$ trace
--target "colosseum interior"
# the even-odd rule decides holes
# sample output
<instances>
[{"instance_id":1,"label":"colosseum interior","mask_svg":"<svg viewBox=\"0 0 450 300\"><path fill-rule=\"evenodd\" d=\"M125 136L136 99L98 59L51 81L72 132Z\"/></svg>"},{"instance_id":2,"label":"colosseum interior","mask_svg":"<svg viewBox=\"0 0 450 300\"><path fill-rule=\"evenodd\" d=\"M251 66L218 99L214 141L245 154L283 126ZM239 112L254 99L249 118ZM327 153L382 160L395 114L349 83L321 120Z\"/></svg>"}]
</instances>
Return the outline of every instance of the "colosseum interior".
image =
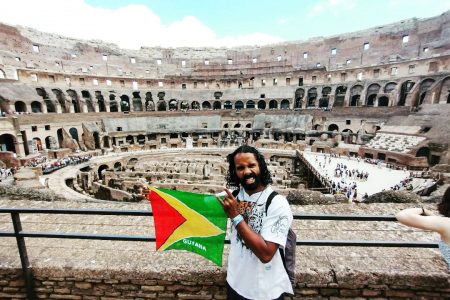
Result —
<instances>
[{"instance_id":1,"label":"colosseum interior","mask_svg":"<svg viewBox=\"0 0 450 300\"><path fill-rule=\"evenodd\" d=\"M3 184L0 207L119 209L150 209L142 195L147 184L189 191L216 193L224 185L227 166L224 156L242 143L256 146L266 155L274 180L274 187L285 195L299 191L328 192L325 182L304 176L301 152L309 152L372 160L412 172L424 172L439 179L438 193L450 184L450 10L438 16L425 19L411 19L366 30L328 37L256 47L218 48L142 48L138 50L127 50L103 41L79 40L0 23L0 167L15 169L13 186ZM73 299L224 299L224 268L218 268L188 254L177 252L157 253L146 243L64 240L56 247L47 246L48 240L33 239L28 242L38 298ZM450 297L450 278L446 264L434 249L333 247L297 246L297 281L294 298L423 299L445 299ZM339 239L400 240L433 241L434 236L390 223L359 224L357 231L351 221L325 223L304 221L294 226L301 240ZM109 228L120 234L152 234L141 217L113 221L110 217L84 215L78 219L62 216L58 219L30 217L24 224L38 230L50 230L52 222L58 224L58 230L87 229L101 234ZM17 299L27 298L14 237L1 237L6 243L0 254L0 298ZM335 203L331 204L291 205L294 213L362 214L387 215L414 204L383 203L365 204ZM50 190L55 198L46 201L30 200L33 195L28 190ZM11 222L8 214L2 214L1 230L9 230ZM58 163L69 157L72 165L63 168ZM21 196L13 197L8 189L16 189ZM423 203L433 211L433 202ZM191 271L195 264L201 271Z\"/></svg>"}]
</instances>

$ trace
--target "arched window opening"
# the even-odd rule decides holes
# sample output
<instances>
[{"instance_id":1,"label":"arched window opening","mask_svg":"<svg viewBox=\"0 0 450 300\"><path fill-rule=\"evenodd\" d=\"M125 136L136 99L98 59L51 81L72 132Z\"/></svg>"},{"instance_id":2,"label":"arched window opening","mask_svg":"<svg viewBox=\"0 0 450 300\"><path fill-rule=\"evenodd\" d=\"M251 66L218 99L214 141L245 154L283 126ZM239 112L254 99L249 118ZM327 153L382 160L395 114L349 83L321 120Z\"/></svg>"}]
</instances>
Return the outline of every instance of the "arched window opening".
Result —
<instances>
[{"instance_id":1,"label":"arched window opening","mask_svg":"<svg viewBox=\"0 0 450 300\"><path fill-rule=\"evenodd\" d=\"M202 104L202 109L205 110L209 110L211 109L211 105L209 101L204 101Z\"/></svg>"},{"instance_id":2,"label":"arched window opening","mask_svg":"<svg viewBox=\"0 0 450 300\"><path fill-rule=\"evenodd\" d=\"M289 100L285 99L284 99L281 101L280 108L286 110L290 108L290 105Z\"/></svg>"},{"instance_id":3,"label":"arched window opening","mask_svg":"<svg viewBox=\"0 0 450 300\"><path fill-rule=\"evenodd\" d=\"M334 124L330 124L328 127L328 131L334 132L338 132L339 130L339 129L338 125Z\"/></svg>"},{"instance_id":4,"label":"arched window opening","mask_svg":"<svg viewBox=\"0 0 450 300\"><path fill-rule=\"evenodd\" d=\"M308 108L315 107L316 105L315 100L316 102L317 96L317 90L316 88L312 88L308 90L308 94L307 105Z\"/></svg>"},{"instance_id":5,"label":"arched window opening","mask_svg":"<svg viewBox=\"0 0 450 300\"><path fill-rule=\"evenodd\" d=\"M259 102L258 100L258 109L264 110L265 108L266 110L266 102L264 100L260 100Z\"/></svg>"},{"instance_id":6,"label":"arched window opening","mask_svg":"<svg viewBox=\"0 0 450 300\"><path fill-rule=\"evenodd\" d=\"M22 101L16 101L14 105L15 107L15 111L19 113L22 113L27 112L26 104Z\"/></svg>"},{"instance_id":7,"label":"arched window opening","mask_svg":"<svg viewBox=\"0 0 450 300\"><path fill-rule=\"evenodd\" d=\"M277 109L278 107L278 102L275 100L271 100L269 103L269 109Z\"/></svg>"},{"instance_id":8,"label":"arched window opening","mask_svg":"<svg viewBox=\"0 0 450 300\"><path fill-rule=\"evenodd\" d=\"M300 88L296 90L295 95L295 101L294 108L302 108L304 99L305 92L304 89Z\"/></svg>"},{"instance_id":9,"label":"arched window opening","mask_svg":"<svg viewBox=\"0 0 450 300\"><path fill-rule=\"evenodd\" d=\"M244 105L242 101L238 100L239 101L236 101L235 105L235 109L240 110L244 108Z\"/></svg>"},{"instance_id":10,"label":"arched window opening","mask_svg":"<svg viewBox=\"0 0 450 300\"><path fill-rule=\"evenodd\" d=\"M120 95L121 102L120 100L121 110L123 112L129 112L130 110L130 104L129 97L126 95L122 95L121 97Z\"/></svg>"},{"instance_id":11,"label":"arched window opening","mask_svg":"<svg viewBox=\"0 0 450 300\"><path fill-rule=\"evenodd\" d=\"M15 146L15 138L13 135L9 134L3 134L1 135L0 136L0 151L8 151L16 153Z\"/></svg>"},{"instance_id":12,"label":"arched window opening","mask_svg":"<svg viewBox=\"0 0 450 300\"><path fill-rule=\"evenodd\" d=\"M42 113L42 105L41 103L37 101L33 101L31 104L31 107L32 113Z\"/></svg>"},{"instance_id":13,"label":"arched window opening","mask_svg":"<svg viewBox=\"0 0 450 300\"><path fill-rule=\"evenodd\" d=\"M176 99L171 99L169 102L169 110L172 111L176 111L178 108L178 104Z\"/></svg>"}]
</instances>

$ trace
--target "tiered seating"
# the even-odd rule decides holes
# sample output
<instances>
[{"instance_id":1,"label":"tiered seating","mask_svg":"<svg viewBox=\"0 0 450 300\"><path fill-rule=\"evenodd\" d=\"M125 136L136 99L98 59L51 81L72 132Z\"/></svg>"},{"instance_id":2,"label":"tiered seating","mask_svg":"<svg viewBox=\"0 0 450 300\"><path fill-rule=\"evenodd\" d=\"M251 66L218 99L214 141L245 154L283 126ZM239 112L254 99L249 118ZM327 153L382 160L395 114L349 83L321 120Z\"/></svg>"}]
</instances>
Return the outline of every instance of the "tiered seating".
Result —
<instances>
[{"instance_id":1,"label":"tiered seating","mask_svg":"<svg viewBox=\"0 0 450 300\"><path fill-rule=\"evenodd\" d=\"M426 139L425 137L417 136L402 135L398 134L382 133L378 133L366 146L366 147L375 149L379 149L389 151L404 153L408 153L410 150L418 145Z\"/></svg>"}]
</instances>

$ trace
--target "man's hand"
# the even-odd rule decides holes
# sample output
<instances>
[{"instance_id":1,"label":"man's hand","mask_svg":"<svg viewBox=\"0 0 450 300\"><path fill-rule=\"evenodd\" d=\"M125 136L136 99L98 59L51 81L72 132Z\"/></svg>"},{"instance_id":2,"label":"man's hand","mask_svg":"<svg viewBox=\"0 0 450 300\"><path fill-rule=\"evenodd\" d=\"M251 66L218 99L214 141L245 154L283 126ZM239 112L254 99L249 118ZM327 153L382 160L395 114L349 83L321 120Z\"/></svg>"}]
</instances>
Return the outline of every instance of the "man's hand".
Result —
<instances>
[{"instance_id":1,"label":"man's hand","mask_svg":"<svg viewBox=\"0 0 450 300\"><path fill-rule=\"evenodd\" d=\"M226 193L223 200L219 197L221 196L216 195L216 197L221 204L225 212L229 218L233 218L237 216L239 213L238 205L238 201L236 199L232 194L231 191L226 188L223 189Z\"/></svg>"}]
</instances>

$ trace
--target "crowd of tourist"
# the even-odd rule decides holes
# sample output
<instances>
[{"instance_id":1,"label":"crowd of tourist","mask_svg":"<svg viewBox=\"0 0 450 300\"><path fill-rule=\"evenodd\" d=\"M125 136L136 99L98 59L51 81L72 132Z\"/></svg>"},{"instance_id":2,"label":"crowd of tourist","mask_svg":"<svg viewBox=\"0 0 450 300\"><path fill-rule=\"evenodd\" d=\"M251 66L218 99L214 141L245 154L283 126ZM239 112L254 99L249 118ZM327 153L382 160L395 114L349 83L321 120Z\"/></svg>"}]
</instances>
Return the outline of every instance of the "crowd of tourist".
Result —
<instances>
[{"instance_id":1,"label":"crowd of tourist","mask_svg":"<svg viewBox=\"0 0 450 300\"><path fill-rule=\"evenodd\" d=\"M44 163L41 164L41 169L42 167L43 174L47 174L52 173L52 172L67 166L72 165L76 165L90 160L92 156L93 155L84 155L80 156L69 156L55 160L50 162Z\"/></svg>"}]
</instances>

